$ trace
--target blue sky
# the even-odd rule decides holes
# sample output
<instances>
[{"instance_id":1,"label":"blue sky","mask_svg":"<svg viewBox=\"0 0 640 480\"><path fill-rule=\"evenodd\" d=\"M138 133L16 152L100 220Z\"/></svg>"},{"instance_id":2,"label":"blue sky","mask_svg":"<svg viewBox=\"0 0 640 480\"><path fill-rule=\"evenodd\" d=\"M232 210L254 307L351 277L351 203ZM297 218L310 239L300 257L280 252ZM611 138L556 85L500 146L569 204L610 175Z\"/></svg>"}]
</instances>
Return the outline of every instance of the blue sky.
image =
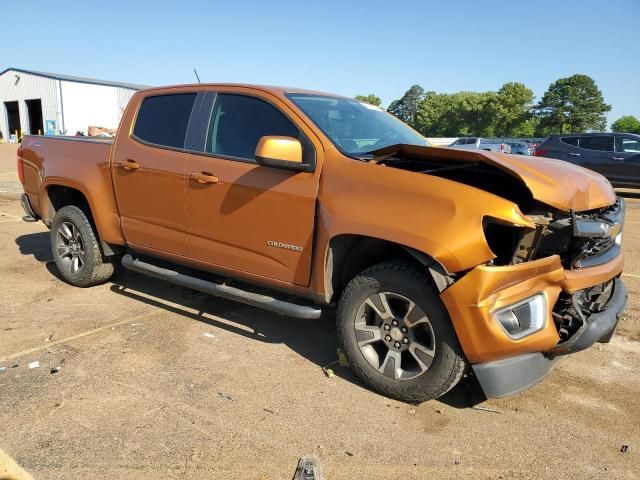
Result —
<instances>
[{"instance_id":1,"label":"blue sky","mask_svg":"<svg viewBox=\"0 0 640 480\"><path fill-rule=\"evenodd\" d=\"M625 114L640 115L640 0L578 1L563 0L415 1L277 1L136 1L112 0L107 2L79 1L49 2L24 0L2 3L2 33L6 43L0 61L0 71L8 66L154 85L194 82L193 67L197 68L202 80L287 85L349 95L376 93L386 106L414 83L438 92L497 90L506 81L522 81L540 98L552 81L578 72L592 76L600 87L607 102L614 107L608 119L613 120Z\"/></svg>"}]
</instances>

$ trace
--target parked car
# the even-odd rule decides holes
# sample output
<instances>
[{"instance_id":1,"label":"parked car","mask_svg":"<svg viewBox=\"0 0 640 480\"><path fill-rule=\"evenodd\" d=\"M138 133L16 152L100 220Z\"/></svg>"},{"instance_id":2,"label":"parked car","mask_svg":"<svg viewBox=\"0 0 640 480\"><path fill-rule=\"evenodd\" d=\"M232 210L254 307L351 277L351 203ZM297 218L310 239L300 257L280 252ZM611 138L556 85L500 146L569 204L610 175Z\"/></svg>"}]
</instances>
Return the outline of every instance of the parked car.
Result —
<instances>
[{"instance_id":1,"label":"parked car","mask_svg":"<svg viewBox=\"0 0 640 480\"><path fill-rule=\"evenodd\" d=\"M532 155L533 150L527 143L523 142L506 142L511 148L511 153L513 154L528 155Z\"/></svg>"},{"instance_id":2,"label":"parked car","mask_svg":"<svg viewBox=\"0 0 640 480\"><path fill-rule=\"evenodd\" d=\"M620 133L586 133L579 134L553 135L535 150L535 155L564 160L579 165L597 172L605 176L615 187L633 187L640 188L640 135Z\"/></svg>"},{"instance_id":3,"label":"parked car","mask_svg":"<svg viewBox=\"0 0 640 480\"><path fill-rule=\"evenodd\" d=\"M500 140L480 138L478 137L471 137L467 138L461 138L452 143L450 146L452 148L470 150L481 150L505 153L511 153L511 147L506 143Z\"/></svg>"},{"instance_id":4,"label":"parked car","mask_svg":"<svg viewBox=\"0 0 640 480\"><path fill-rule=\"evenodd\" d=\"M336 304L338 345L356 374L368 385L389 396L413 402L439 397L452 388L471 366L487 397L500 397L522 391L540 381L563 356L611 339L626 300L620 242L625 207L604 177L569 163L538 158L536 168L519 156L429 147L419 134L383 110L343 97L284 88L222 84L201 84L136 91L127 106L115 138L27 136L18 151L18 175L24 187L22 203L28 221L41 219L50 229L52 256L61 276L73 286L87 287L110 280L116 263L146 275L291 317L319 319L323 307ZM270 317L257 315L252 322L268 322Z\"/></svg>"}]
</instances>

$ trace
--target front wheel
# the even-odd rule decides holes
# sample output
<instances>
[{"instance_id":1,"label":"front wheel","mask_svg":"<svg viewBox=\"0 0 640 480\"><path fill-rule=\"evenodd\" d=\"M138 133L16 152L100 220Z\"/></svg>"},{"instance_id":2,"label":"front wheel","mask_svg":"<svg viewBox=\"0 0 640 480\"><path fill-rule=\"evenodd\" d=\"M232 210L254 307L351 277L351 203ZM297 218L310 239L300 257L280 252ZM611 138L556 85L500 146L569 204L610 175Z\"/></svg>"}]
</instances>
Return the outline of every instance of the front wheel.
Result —
<instances>
[{"instance_id":1,"label":"front wheel","mask_svg":"<svg viewBox=\"0 0 640 480\"><path fill-rule=\"evenodd\" d=\"M104 259L93 227L86 214L79 208L75 206L65 206L56 212L52 222L50 235L53 258L60 273L67 282L77 287L87 287L106 282L111 277L114 271L113 264Z\"/></svg>"},{"instance_id":2,"label":"front wheel","mask_svg":"<svg viewBox=\"0 0 640 480\"><path fill-rule=\"evenodd\" d=\"M426 272L411 263L396 261L379 264L366 270L354 278L345 289L339 302L337 314L337 327L340 346L356 374L372 388L390 397L409 402L418 402L438 398L456 385L465 371L466 362L447 312Z\"/></svg>"}]
</instances>

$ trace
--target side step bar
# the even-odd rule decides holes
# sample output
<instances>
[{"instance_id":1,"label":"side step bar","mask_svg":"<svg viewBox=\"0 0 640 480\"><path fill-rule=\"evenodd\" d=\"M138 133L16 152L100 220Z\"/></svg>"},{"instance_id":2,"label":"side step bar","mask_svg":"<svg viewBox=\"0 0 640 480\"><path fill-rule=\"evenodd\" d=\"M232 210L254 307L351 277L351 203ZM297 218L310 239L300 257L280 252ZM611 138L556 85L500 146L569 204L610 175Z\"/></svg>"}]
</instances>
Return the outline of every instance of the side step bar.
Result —
<instances>
[{"instance_id":1,"label":"side step bar","mask_svg":"<svg viewBox=\"0 0 640 480\"><path fill-rule=\"evenodd\" d=\"M304 319L318 319L321 315L321 309L308 306L299 305L283 301L268 296L250 292L226 285L213 283L150 264L134 258L129 253L122 257L122 264L125 268L205 293L232 300L287 316Z\"/></svg>"}]
</instances>

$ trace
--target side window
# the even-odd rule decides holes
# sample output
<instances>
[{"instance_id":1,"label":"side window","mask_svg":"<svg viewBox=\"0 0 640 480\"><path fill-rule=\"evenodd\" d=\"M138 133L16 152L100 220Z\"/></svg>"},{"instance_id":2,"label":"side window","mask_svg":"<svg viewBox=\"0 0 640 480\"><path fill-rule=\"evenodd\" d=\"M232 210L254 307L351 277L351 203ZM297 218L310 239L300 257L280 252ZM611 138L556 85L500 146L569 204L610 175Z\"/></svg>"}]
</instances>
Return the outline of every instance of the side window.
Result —
<instances>
[{"instance_id":1,"label":"side window","mask_svg":"<svg viewBox=\"0 0 640 480\"><path fill-rule=\"evenodd\" d=\"M579 137L561 137L560 139L563 143L574 146L578 147L578 143Z\"/></svg>"},{"instance_id":2,"label":"side window","mask_svg":"<svg viewBox=\"0 0 640 480\"><path fill-rule=\"evenodd\" d=\"M640 140L635 138L629 137L616 136L616 151L621 152L640 153Z\"/></svg>"},{"instance_id":3,"label":"side window","mask_svg":"<svg viewBox=\"0 0 640 480\"><path fill-rule=\"evenodd\" d=\"M584 149L602 151L613 151L613 136L588 136L586 137L581 137L579 143L579 147Z\"/></svg>"},{"instance_id":4,"label":"side window","mask_svg":"<svg viewBox=\"0 0 640 480\"><path fill-rule=\"evenodd\" d=\"M154 144L176 148L183 148L190 116L196 97L196 92L187 94L177 94L153 96L144 99L139 109L135 123L133 135L139 139Z\"/></svg>"},{"instance_id":5,"label":"side window","mask_svg":"<svg viewBox=\"0 0 640 480\"><path fill-rule=\"evenodd\" d=\"M468 144L472 145L476 143L477 139L473 138L471 138L466 140L466 144Z\"/></svg>"},{"instance_id":6,"label":"side window","mask_svg":"<svg viewBox=\"0 0 640 480\"><path fill-rule=\"evenodd\" d=\"M261 137L271 135L286 136L299 138L298 128L276 108L267 102L253 97L228 94L219 94L216 99L209 126L209 130L206 143L206 152L208 153L254 160L256 147Z\"/></svg>"}]
</instances>

